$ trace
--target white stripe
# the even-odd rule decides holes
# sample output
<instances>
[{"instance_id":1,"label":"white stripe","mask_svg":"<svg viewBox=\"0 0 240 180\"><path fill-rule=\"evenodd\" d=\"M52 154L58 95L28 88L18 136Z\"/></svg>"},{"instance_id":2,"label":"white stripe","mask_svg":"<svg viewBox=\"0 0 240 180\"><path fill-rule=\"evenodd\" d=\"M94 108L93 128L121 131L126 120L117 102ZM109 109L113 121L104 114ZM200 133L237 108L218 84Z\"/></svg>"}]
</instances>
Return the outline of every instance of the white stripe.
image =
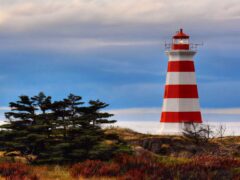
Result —
<instances>
[{"instance_id":1,"label":"white stripe","mask_svg":"<svg viewBox=\"0 0 240 180\"><path fill-rule=\"evenodd\" d=\"M191 56L178 56L174 55L176 56L169 56L169 61L193 61L193 57Z\"/></svg>"},{"instance_id":2,"label":"white stripe","mask_svg":"<svg viewBox=\"0 0 240 180\"><path fill-rule=\"evenodd\" d=\"M185 128L189 128L189 126L193 125L188 123L183 123L179 122L173 123L160 122L160 129L159 133L162 135L182 135L184 131ZM196 125L200 123L192 123Z\"/></svg>"},{"instance_id":3,"label":"white stripe","mask_svg":"<svg viewBox=\"0 0 240 180\"><path fill-rule=\"evenodd\" d=\"M193 112L200 111L199 99L197 98L165 98L163 102L163 106L162 111L165 112Z\"/></svg>"},{"instance_id":4,"label":"white stripe","mask_svg":"<svg viewBox=\"0 0 240 180\"><path fill-rule=\"evenodd\" d=\"M195 53L196 52L188 51L183 51L185 52L177 51L170 51L168 52L167 53L168 57L169 55L169 61L187 61L185 60L189 61L193 61L193 57Z\"/></svg>"},{"instance_id":5,"label":"white stripe","mask_svg":"<svg viewBox=\"0 0 240 180\"><path fill-rule=\"evenodd\" d=\"M184 123L170 123L160 122L160 132L158 132L162 135L182 135L184 127Z\"/></svg>"},{"instance_id":6,"label":"white stripe","mask_svg":"<svg viewBox=\"0 0 240 180\"><path fill-rule=\"evenodd\" d=\"M196 82L195 73L193 72L168 72L167 74L166 83L167 85L174 84L196 84Z\"/></svg>"}]
</instances>

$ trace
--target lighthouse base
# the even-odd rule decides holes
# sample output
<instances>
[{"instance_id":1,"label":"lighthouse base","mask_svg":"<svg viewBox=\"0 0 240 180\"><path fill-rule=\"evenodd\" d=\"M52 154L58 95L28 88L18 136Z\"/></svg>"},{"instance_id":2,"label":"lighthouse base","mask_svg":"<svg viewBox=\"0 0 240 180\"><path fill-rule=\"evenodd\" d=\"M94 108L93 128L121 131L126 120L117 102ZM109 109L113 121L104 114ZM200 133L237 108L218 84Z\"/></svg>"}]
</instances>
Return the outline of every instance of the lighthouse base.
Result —
<instances>
[{"instance_id":1,"label":"lighthouse base","mask_svg":"<svg viewBox=\"0 0 240 180\"><path fill-rule=\"evenodd\" d=\"M185 122L179 123L166 123L160 122L160 131L159 131L161 135L183 135L184 130L189 129L191 129L192 125L192 123L183 123ZM201 124L199 123L193 123L196 124Z\"/></svg>"}]
</instances>

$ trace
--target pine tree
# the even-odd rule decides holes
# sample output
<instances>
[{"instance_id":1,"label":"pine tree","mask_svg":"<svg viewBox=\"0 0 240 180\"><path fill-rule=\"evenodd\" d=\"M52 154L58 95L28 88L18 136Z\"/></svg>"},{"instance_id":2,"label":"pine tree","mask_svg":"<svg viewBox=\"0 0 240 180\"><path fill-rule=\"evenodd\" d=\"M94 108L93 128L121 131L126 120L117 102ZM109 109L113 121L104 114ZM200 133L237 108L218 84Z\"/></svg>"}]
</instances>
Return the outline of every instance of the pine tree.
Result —
<instances>
[{"instance_id":1,"label":"pine tree","mask_svg":"<svg viewBox=\"0 0 240 180\"><path fill-rule=\"evenodd\" d=\"M51 97L41 92L37 95L32 97L24 96L20 96L18 102L11 102L10 104L11 111L5 114L8 120L7 124L1 125L0 138L0 142L6 151L20 151L22 155L34 155L37 157L35 162L42 163L70 163L80 161L85 159L104 158L109 158L122 142L118 137L114 136L117 142L115 146L110 146L103 143L108 139L101 127L102 124L115 122L117 121L108 119L114 115L101 111L109 105L98 100L94 101L89 101L89 105L83 107L82 97L72 94L62 100L52 102Z\"/></svg>"},{"instance_id":2,"label":"pine tree","mask_svg":"<svg viewBox=\"0 0 240 180\"><path fill-rule=\"evenodd\" d=\"M35 143L31 140L35 137L32 136L34 135L29 132L29 127L32 126L36 125L37 122L36 117L36 108L34 105L34 101L30 98L27 96L20 96L18 101L16 102L11 102L9 105L11 109L11 112L9 112L5 113L6 118L9 120L8 123L1 126L4 130L1 134L0 138L3 142L2 144L6 147L8 151L14 150L18 150L19 151L23 154L35 154L35 149L36 151Z\"/></svg>"}]
</instances>

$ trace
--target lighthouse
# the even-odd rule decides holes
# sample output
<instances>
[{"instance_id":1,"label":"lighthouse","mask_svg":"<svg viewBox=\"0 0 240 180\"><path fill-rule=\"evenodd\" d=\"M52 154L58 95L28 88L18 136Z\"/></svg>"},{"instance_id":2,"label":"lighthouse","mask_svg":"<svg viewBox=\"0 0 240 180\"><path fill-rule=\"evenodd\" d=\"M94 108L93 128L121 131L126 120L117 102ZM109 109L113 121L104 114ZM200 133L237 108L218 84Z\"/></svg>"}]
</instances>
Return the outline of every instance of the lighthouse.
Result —
<instances>
[{"instance_id":1,"label":"lighthouse","mask_svg":"<svg viewBox=\"0 0 240 180\"><path fill-rule=\"evenodd\" d=\"M160 123L161 124L160 131L161 134L177 135L181 135L184 129L190 127L194 123L202 123L201 111L200 110L198 91L196 82L194 62L193 58L196 52L191 46L189 42L189 36L180 29L172 38L172 43L168 47L166 53L168 57L168 65L164 96L161 116Z\"/></svg>"}]
</instances>

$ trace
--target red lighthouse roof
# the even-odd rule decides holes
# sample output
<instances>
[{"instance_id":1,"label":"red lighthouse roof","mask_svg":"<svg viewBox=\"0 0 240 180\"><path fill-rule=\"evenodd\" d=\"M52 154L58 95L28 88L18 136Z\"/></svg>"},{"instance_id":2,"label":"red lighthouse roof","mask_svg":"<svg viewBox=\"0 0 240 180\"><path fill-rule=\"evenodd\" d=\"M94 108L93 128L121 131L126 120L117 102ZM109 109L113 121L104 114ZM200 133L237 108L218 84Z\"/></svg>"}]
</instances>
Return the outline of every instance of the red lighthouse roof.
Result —
<instances>
[{"instance_id":1,"label":"red lighthouse roof","mask_svg":"<svg viewBox=\"0 0 240 180\"><path fill-rule=\"evenodd\" d=\"M173 36L174 39L187 39L190 37L182 31L184 30L182 29L179 30L181 31L178 31L176 35Z\"/></svg>"}]
</instances>

